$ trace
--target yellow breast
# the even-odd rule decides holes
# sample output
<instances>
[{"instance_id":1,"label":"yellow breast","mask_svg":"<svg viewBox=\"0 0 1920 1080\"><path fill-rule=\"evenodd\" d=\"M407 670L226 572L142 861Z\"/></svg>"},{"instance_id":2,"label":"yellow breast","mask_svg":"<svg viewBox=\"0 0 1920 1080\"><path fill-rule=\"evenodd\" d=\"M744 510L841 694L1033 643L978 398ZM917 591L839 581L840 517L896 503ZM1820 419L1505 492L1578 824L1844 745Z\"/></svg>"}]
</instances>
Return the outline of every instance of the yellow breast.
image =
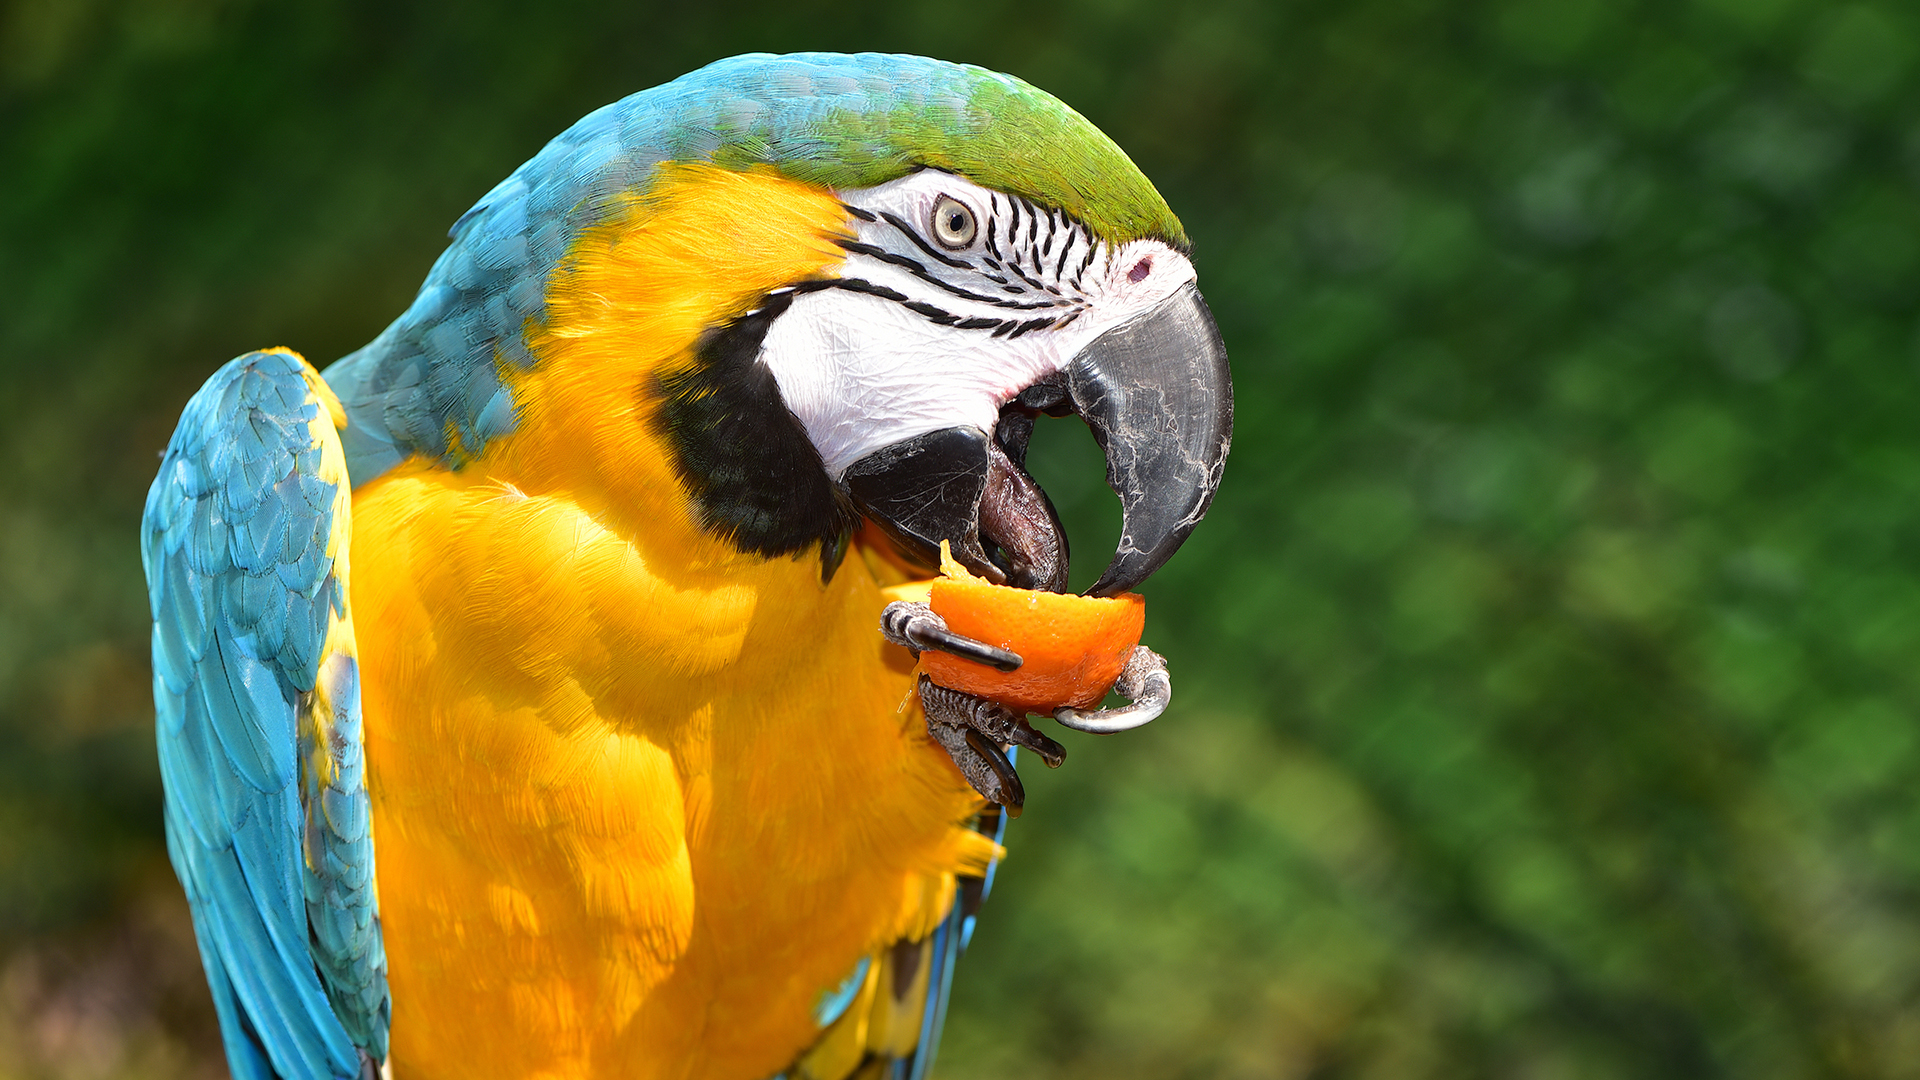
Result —
<instances>
[{"instance_id":1,"label":"yellow breast","mask_svg":"<svg viewBox=\"0 0 1920 1080\"><path fill-rule=\"evenodd\" d=\"M399 1077L767 1077L816 1037L812 1006L863 954L925 929L947 904L955 871L979 873L993 846L962 825L978 805L911 705L911 660L876 633L882 598L869 565L853 557L825 584L817 552L774 561L740 554L697 527L648 418L647 383L684 357L702 328L768 289L830 267L841 211L828 194L772 176L692 168L666 178L622 220L583 240L549 294L549 324L530 332L540 363L510 375L520 426L458 472L414 461L353 493L353 600L358 624L380 902L392 978L394 1071Z\"/></svg>"}]
</instances>

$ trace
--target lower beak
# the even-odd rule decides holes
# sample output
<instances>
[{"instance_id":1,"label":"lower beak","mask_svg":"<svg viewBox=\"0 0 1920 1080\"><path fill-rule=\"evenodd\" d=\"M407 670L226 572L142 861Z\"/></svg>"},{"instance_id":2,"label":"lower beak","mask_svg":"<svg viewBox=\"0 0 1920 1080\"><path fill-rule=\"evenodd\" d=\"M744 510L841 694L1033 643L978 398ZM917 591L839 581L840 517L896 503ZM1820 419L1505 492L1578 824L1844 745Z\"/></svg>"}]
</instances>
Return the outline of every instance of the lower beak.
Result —
<instances>
[{"instance_id":1,"label":"lower beak","mask_svg":"<svg viewBox=\"0 0 1920 1080\"><path fill-rule=\"evenodd\" d=\"M1007 405L993 434L974 427L947 428L885 447L851 464L843 478L856 507L885 531L904 556L931 569L937 566L939 545L945 539L957 560L990 580L1023 588L1065 591L1068 565L1067 539L1049 499L1023 468L1028 433L1037 412L1075 412L1085 420L1105 453L1109 483L1122 500L1123 520L1120 548L1089 594L1110 597L1134 588L1169 559L1208 510L1218 485L1231 437L1232 399L1227 355L1211 313L1190 283L1146 313L1099 336L1058 374L1029 387Z\"/></svg>"}]
</instances>

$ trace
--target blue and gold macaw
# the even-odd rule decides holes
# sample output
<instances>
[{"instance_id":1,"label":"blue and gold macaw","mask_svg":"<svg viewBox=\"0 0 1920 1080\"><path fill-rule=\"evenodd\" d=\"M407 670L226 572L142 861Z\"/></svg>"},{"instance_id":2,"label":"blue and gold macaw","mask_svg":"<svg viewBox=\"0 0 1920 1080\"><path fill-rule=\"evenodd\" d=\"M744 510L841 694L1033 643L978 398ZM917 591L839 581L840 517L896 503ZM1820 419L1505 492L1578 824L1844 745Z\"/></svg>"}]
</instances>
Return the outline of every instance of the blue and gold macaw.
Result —
<instances>
[{"instance_id":1,"label":"blue and gold macaw","mask_svg":"<svg viewBox=\"0 0 1920 1080\"><path fill-rule=\"evenodd\" d=\"M942 540L976 573L1029 588L1065 588L1066 537L1023 461L1036 414L1079 413L1103 444L1126 517L1122 546L1093 592L1131 588L1167 559L1208 507L1227 448L1232 411L1224 349L1197 291L1181 225L1127 156L1078 114L1027 83L975 68L901 55L733 57L588 115L461 216L412 306L369 345L320 373L284 348L247 354L224 366L188 404L148 499L143 527L169 851L185 891L235 1077L367 1077L875 1078L926 1075L954 962L1022 794L1008 759L1016 743L1058 763L1059 745L988 703L916 683L912 649L934 647L1006 665L1019 659L953 635L897 587L927 573Z\"/></svg>"}]
</instances>

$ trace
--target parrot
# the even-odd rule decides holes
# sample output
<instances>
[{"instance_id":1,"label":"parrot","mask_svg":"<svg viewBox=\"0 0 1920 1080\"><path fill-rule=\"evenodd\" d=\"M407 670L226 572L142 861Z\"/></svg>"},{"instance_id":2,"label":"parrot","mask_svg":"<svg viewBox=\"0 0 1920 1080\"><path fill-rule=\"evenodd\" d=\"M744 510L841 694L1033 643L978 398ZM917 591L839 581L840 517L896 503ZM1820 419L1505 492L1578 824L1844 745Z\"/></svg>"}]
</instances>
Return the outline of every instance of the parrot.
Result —
<instances>
[{"instance_id":1,"label":"parrot","mask_svg":"<svg viewBox=\"0 0 1920 1080\"><path fill-rule=\"evenodd\" d=\"M899 54L736 55L589 113L460 215L410 306L364 347L319 370L288 347L238 355L192 395L165 450L142 517L166 847L184 891L231 1073L237 1078L909 1079L930 1071L957 963L1025 796L1015 766L1022 748L1057 766L1065 749L1002 705L927 682L915 661L928 648L1008 670L1018 653L961 635L900 587L932 577L943 545L973 574L1020 588L1065 591L1069 549L1057 512L1024 466L1037 417L1077 415L1100 443L1123 516L1119 548L1089 593L1118 596L1164 565L1211 505L1231 439L1232 396L1224 343L1197 286L1187 234L1153 185L1111 139L1051 94L989 69ZM1172 692L1164 660L1140 646L1117 686L1121 705L1055 713L1069 729L1117 731L1159 716Z\"/></svg>"}]
</instances>

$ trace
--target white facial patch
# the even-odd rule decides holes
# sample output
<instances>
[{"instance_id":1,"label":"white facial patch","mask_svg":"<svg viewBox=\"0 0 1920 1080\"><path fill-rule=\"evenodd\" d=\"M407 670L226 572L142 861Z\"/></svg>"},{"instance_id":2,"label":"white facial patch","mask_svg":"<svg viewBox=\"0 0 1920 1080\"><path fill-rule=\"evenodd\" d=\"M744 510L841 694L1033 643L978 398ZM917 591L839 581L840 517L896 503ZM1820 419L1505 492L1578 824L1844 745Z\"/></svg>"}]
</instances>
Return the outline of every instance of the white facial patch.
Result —
<instances>
[{"instance_id":1,"label":"white facial patch","mask_svg":"<svg viewBox=\"0 0 1920 1080\"><path fill-rule=\"evenodd\" d=\"M1032 383L1065 367L1090 342L1112 328L1152 309L1195 276L1190 260L1162 242L1147 239L1111 246L1065 215L936 170L923 170L883 185L840 194L855 219L856 236L836 280L798 286L790 305L769 327L760 360L772 371L787 407L799 418L835 480L855 461L884 446L947 427L972 426L991 432L1002 405Z\"/></svg>"}]
</instances>

